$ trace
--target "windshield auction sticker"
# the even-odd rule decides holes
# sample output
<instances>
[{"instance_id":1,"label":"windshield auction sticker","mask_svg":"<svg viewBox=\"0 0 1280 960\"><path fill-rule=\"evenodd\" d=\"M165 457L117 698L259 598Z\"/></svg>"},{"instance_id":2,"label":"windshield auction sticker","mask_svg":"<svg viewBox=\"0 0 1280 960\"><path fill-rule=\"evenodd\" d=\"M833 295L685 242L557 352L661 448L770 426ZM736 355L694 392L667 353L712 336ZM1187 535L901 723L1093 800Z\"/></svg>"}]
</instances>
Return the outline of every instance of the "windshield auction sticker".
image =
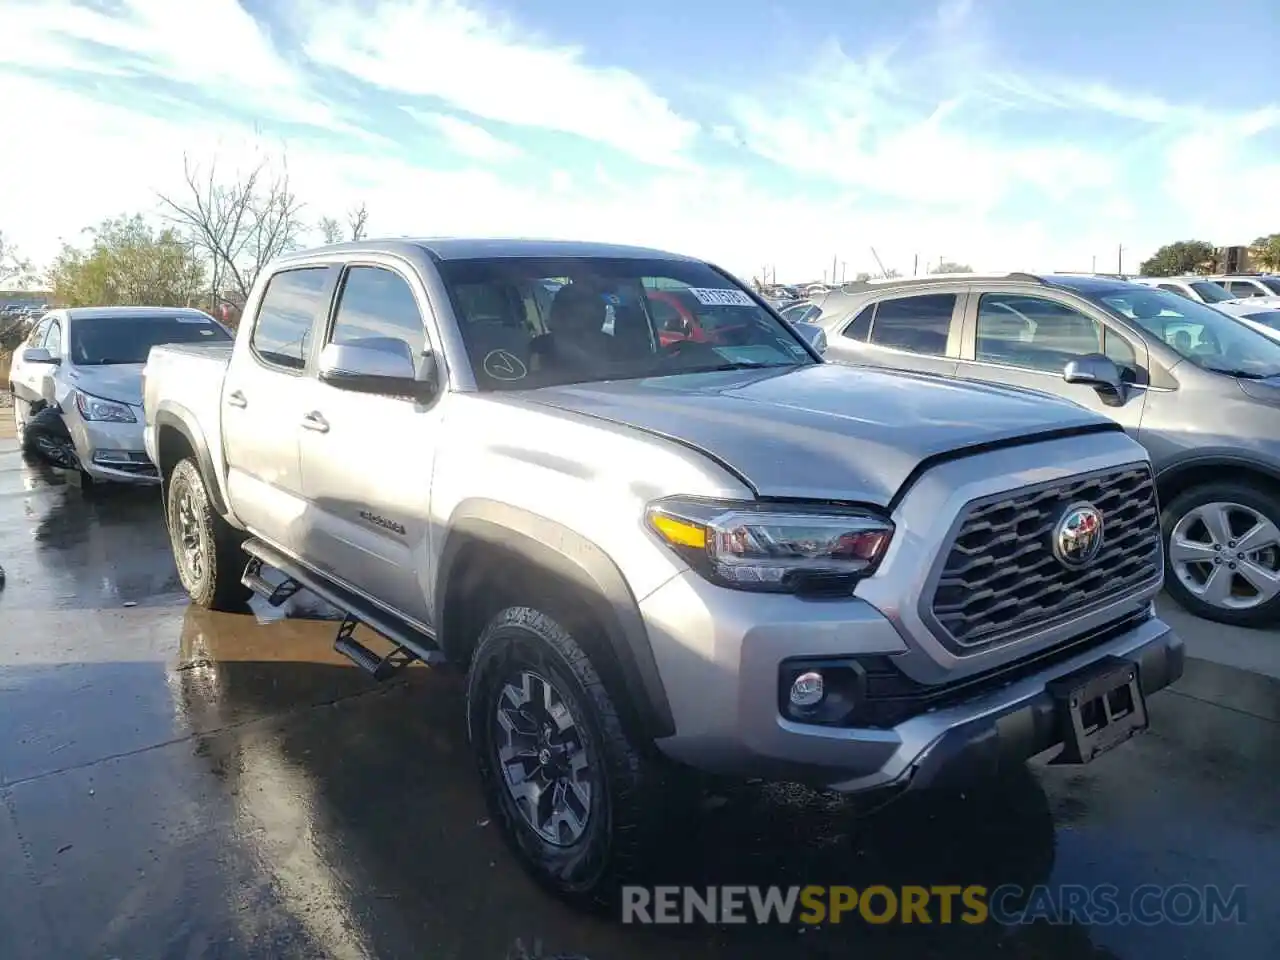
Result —
<instances>
[{"instance_id":1,"label":"windshield auction sticker","mask_svg":"<svg viewBox=\"0 0 1280 960\"><path fill-rule=\"evenodd\" d=\"M755 302L744 292L740 290L720 288L698 288L690 287L689 291L701 304L711 306L756 306Z\"/></svg>"}]
</instances>

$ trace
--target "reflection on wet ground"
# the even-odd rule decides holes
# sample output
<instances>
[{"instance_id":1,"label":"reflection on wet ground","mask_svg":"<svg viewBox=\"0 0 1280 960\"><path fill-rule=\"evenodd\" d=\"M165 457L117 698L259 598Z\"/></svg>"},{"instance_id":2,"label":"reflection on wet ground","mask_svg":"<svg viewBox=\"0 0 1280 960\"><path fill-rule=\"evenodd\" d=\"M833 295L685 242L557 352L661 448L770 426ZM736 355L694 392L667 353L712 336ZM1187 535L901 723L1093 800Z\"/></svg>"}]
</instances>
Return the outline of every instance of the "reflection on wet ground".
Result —
<instances>
[{"instance_id":1,"label":"reflection on wet ground","mask_svg":"<svg viewBox=\"0 0 1280 960\"><path fill-rule=\"evenodd\" d=\"M786 788L746 788L671 836L669 882L803 885L1068 883L1248 885L1247 926L874 927L857 922L815 929L637 928L575 914L539 892L513 866L482 806L463 733L459 682L448 674L419 667L380 687L331 651L332 623L293 620L263 625L249 615L213 614L186 608L174 580L154 490L93 498L21 464L9 441L0 440L0 558L10 575L0 599L0 798L0 953L5 959L61 957L166 957L504 958L516 941L605 960L646 957L707 958L1004 956L1033 958L1259 957L1272 955L1280 924L1271 905L1280 891L1280 811L1274 788L1280 765L1280 682L1197 659L1177 691L1152 700L1153 731L1086 769L1033 767L979 794L912 798L865 819L839 798Z\"/></svg>"}]
</instances>

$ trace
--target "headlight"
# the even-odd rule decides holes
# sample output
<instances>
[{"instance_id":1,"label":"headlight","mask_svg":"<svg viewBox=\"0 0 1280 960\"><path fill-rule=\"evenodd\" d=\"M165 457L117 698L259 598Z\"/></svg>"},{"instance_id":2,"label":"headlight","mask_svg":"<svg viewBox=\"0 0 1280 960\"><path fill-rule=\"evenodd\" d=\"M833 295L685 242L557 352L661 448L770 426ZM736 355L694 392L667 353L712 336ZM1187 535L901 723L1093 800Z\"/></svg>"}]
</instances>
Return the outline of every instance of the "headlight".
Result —
<instances>
[{"instance_id":1,"label":"headlight","mask_svg":"<svg viewBox=\"0 0 1280 960\"><path fill-rule=\"evenodd\" d=\"M645 512L648 526L704 577L723 586L746 590L808 594L849 595L857 581L872 573L888 547L894 529L889 521L865 511L803 508L799 506L667 499L651 503Z\"/></svg>"},{"instance_id":2,"label":"headlight","mask_svg":"<svg viewBox=\"0 0 1280 960\"><path fill-rule=\"evenodd\" d=\"M76 406L82 418L87 421L97 421L127 423L136 422L136 418L128 405L92 396L81 391L76 391L75 396Z\"/></svg>"}]
</instances>

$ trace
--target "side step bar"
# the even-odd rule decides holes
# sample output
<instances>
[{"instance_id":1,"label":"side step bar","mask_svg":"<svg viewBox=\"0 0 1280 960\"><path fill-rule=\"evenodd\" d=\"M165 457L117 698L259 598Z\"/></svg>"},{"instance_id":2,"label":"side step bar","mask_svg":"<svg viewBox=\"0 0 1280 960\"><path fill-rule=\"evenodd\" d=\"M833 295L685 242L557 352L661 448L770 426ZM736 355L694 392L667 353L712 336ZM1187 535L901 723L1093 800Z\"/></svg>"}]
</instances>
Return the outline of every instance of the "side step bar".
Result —
<instances>
[{"instance_id":1,"label":"side step bar","mask_svg":"<svg viewBox=\"0 0 1280 960\"><path fill-rule=\"evenodd\" d=\"M271 607L279 607L294 595L301 588L301 584L295 579L288 577L281 583L273 585L262 576L263 560L257 556L251 555L241 580L243 585L264 598Z\"/></svg>"},{"instance_id":2,"label":"side step bar","mask_svg":"<svg viewBox=\"0 0 1280 960\"><path fill-rule=\"evenodd\" d=\"M388 679L416 660L429 664L440 663L445 659L433 636L376 607L363 598L298 564L261 540L252 537L242 545L250 557L241 583L265 598L272 606L279 606L300 589L305 588L345 613L344 619L338 629L333 648L378 680ZM381 656L354 638L354 630L362 623L391 641L396 646L388 655ZM264 565L275 568L285 575L286 580L277 586L265 580L261 572Z\"/></svg>"}]
</instances>

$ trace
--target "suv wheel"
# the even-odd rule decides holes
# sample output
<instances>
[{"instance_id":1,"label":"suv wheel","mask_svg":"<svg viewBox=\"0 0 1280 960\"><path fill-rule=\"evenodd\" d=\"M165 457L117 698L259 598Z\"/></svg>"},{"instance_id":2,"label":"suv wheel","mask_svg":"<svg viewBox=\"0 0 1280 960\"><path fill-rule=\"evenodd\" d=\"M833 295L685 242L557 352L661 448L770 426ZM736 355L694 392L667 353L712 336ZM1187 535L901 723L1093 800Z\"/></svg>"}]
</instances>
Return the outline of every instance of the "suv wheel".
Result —
<instances>
[{"instance_id":1,"label":"suv wheel","mask_svg":"<svg viewBox=\"0 0 1280 960\"><path fill-rule=\"evenodd\" d=\"M219 610L240 610L251 593L240 581L248 557L241 551L239 533L216 513L211 506L199 469L191 459L183 459L174 468L166 484L166 517L173 554L181 582L193 603L204 608Z\"/></svg>"},{"instance_id":2,"label":"suv wheel","mask_svg":"<svg viewBox=\"0 0 1280 960\"><path fill-rule=\"evenodd\" d=\"M662 779L654 762L641 754L625 734L617 709L585 652L567 630L542 612L529 607L509 607L492 619L479 639L467 683L468 726L487 803L508 844L534 878L557 895L581 905L600 907L611 903L618 887L635 873L643 853L650 847L660 816L670 816L670 801L657 795Z\"/></svg>"},{"instance_id":3,"label":"suv wheel","mask_svg":"<svg viewBox=\"0 0 1280 960\"><path fill-rule=\"evenodd\" d=\"M1280 620L1280 498L1251 484L1219 483L1193 488L1175 497L1163 510L1162 523L1166 554L1166 586L1172 596L1188 611L1210 620L1231 625L1259 626Z\"/></svg>"}]
</instances>

